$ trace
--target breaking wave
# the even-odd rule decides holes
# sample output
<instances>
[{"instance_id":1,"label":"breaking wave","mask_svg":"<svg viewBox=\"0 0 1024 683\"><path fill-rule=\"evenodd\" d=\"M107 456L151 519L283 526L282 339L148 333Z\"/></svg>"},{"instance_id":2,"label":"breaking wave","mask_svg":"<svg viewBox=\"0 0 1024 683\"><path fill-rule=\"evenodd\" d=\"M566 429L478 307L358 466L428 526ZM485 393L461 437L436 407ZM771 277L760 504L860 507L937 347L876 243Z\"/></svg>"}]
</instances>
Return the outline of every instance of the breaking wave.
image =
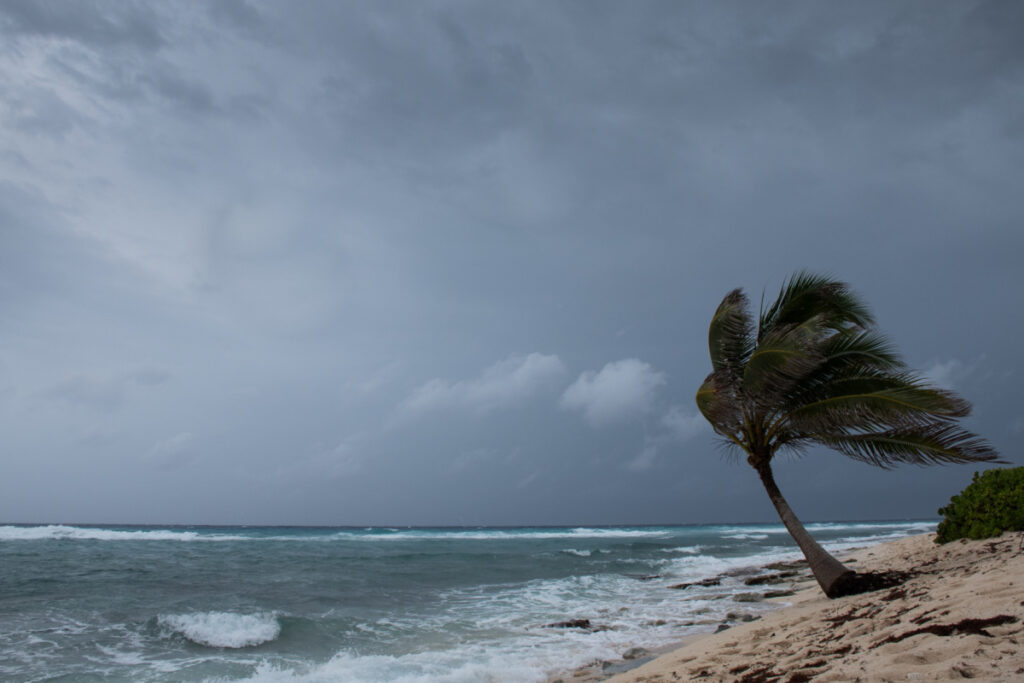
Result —
<instances>
[{"instance_id":1,"label":"breaking wave","mask_svg":"<svg viewBox=\"0 0 1024 683\"><path fill-rule=\"evenodd\" d=\"M240 614L224 612L201 612L195 613L164 615L158 616L158 624L183 636L194 643L217 648L241 648L250 647L275 640L279 636L281 628L276 616L270 613L250 614Z\"/></svg>"},{"instance_id":2,"label":"breaking wave","mask_svg":"<svg viewBox=\"0 0 1024 683\"><path fill-rule=\"evenodd\" d=\"M363 541L456 540L545 540L556 539L575 540L584 539L661 538L669 536L670 532L660 529L618 528L532 529L413 529L399 530L388 528L353 531L346 530L298 535L245 535L220 533L208 530L199 531L188 529L117 529L60 525L28 526L0 525L0 541L68 540L133 541L272 541L295 542Z\"/></svg>"},{"instance_id":3,"label":"breaking wave","mask_svg":"<svg viewBox=\"0 0 1024 683\"><path fill-rule=\"evenodd\" d=\"M163 541L207 541L230 540L245 540L249 537L235 535L202 533L185 530L180 531L153 529L126 530L58 525L47 525L45 526L0 526L0 541L31 540L140 540Z\"/></svg>"},{"instance_id":4,"label":"breaking wave","mask_svg":"<svg viewBox=\"0 0 1024 683\"><path fill-rule=\"evenodd\" d=\"M434 539L457 540L520 540L578 539L647 538L662 538L670 535L670 531L654 528L581 528L570 529L464 529L437 530L427 529L412 529L394 532L388 530L382 533L370 533L338 532L334 537L349 540L379 541L386 540L415 540Z\"/></svg>"}]
</instances>

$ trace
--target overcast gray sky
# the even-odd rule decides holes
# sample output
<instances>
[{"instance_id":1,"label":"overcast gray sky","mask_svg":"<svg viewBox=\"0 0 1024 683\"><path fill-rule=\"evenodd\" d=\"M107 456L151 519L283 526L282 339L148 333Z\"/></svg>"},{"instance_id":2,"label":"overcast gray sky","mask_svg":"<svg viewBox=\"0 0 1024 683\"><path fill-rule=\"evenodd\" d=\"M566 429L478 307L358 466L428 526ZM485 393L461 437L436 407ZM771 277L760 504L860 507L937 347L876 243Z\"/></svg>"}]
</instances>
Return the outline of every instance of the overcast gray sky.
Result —
<instances>
[{"instance_id":1,"label":"overcast gray sky","mask_svg":"<svg viewBox=\"0 0 1024 683\"><path fill-rule=\"evenodd\" d=\"M705 326L723 294L742 285L756 302L799 268L832 274L855 287L911 365L974 403L969 424L1018 465L1024 429L1021 340L1024 335L1024 3L1016 2L367 2L53 2L2 0L0 15L0 522L270 523L287 524L561 524L772 521L775 516L752 470L724 456L691 399L708 369ZM929 517L970 479L972 467L874 469L825 450L777 465L780 484L803 519Z\"/></svg>"}]
</instances>

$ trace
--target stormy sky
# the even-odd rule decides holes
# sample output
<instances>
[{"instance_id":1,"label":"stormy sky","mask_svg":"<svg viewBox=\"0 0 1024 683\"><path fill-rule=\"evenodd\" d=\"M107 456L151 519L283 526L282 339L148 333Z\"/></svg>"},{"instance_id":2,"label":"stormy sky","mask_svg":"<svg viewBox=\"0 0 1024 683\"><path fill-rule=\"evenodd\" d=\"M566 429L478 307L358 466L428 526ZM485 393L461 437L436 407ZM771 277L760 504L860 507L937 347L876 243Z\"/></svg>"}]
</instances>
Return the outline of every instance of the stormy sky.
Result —
<instances>
[{"instance_id":1,"label":"stormy sky","mask_svg":"<svg viewBox=\"0 0 1024 683\"><path fill-rule=\"evenodd\" d=\"M772 299L789 273L805 268L847 280L864 299L911 366L975 404L967 426L988 438L1011 463L1022 464L1024 293L1024 4L1017 2L454 2L58 2L3 0L0 17L0 522L331 524L615 524L774 520L774 513L752 470L723 451L696 411L692 397L708 369L706 324L722 296L735 286ZM929 517L971 478L973 466L877 470L824 450L779 462L776 477L799 515L808 520Z\"/></svg>"}]
</instances>

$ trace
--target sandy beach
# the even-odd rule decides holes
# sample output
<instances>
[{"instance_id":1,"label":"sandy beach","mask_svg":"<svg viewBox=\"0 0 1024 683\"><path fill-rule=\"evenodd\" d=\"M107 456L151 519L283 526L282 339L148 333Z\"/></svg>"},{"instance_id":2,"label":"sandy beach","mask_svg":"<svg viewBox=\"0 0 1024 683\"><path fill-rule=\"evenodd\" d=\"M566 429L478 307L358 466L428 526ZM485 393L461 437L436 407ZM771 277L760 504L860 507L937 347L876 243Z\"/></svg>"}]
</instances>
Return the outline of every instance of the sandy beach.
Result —
<instances>
[{"instance_id":1,"label":"sandy beach","mask_svg":"<svg viewBox=\"0 0 1024 683\"><path fill-rule=\"evenodd\" d=\"M933 544L934 534L915 536L854 551L845 559L859 570L908 572L913 576L898 587L830 601L815 587L803 590L787 600L791 605L757 620L696 640L639 667L606 679L615 683L650 683L666 681L779 681L786 682L946 680L968 678L991 681L1020 681L1024 679L1024 558L1021 533L1007 533L996 539Z\"/></svg>"}]
</instances>

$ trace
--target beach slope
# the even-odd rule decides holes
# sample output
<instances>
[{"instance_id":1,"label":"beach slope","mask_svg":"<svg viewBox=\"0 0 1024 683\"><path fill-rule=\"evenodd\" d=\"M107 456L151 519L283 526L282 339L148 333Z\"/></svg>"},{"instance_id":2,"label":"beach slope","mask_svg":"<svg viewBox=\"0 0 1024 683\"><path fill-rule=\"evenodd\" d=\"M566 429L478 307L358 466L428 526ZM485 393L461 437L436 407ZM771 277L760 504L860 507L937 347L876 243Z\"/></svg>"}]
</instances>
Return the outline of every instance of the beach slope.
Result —
<instances>
[{"instance_id":1,"label":"beach slope","mask_svg":"<svg viewBox=\"0 0 1024 683\"><path fill-rule=\"evenodd\" d=\"M759 620L709 636L608 680L618 683L650 683L666 681L772 681L789 682L942 680L972 678L989 681L1024 681L1024 553L1021 533L1007 533L998 538L979 541L957 541L941 546L934 544L934 534L910 537L853 552L848 560L860 571L903 571L913 574L905 583L895 588L829 601L817 589L801 592L790 605Z\"/></svg>"}]
</instances>

